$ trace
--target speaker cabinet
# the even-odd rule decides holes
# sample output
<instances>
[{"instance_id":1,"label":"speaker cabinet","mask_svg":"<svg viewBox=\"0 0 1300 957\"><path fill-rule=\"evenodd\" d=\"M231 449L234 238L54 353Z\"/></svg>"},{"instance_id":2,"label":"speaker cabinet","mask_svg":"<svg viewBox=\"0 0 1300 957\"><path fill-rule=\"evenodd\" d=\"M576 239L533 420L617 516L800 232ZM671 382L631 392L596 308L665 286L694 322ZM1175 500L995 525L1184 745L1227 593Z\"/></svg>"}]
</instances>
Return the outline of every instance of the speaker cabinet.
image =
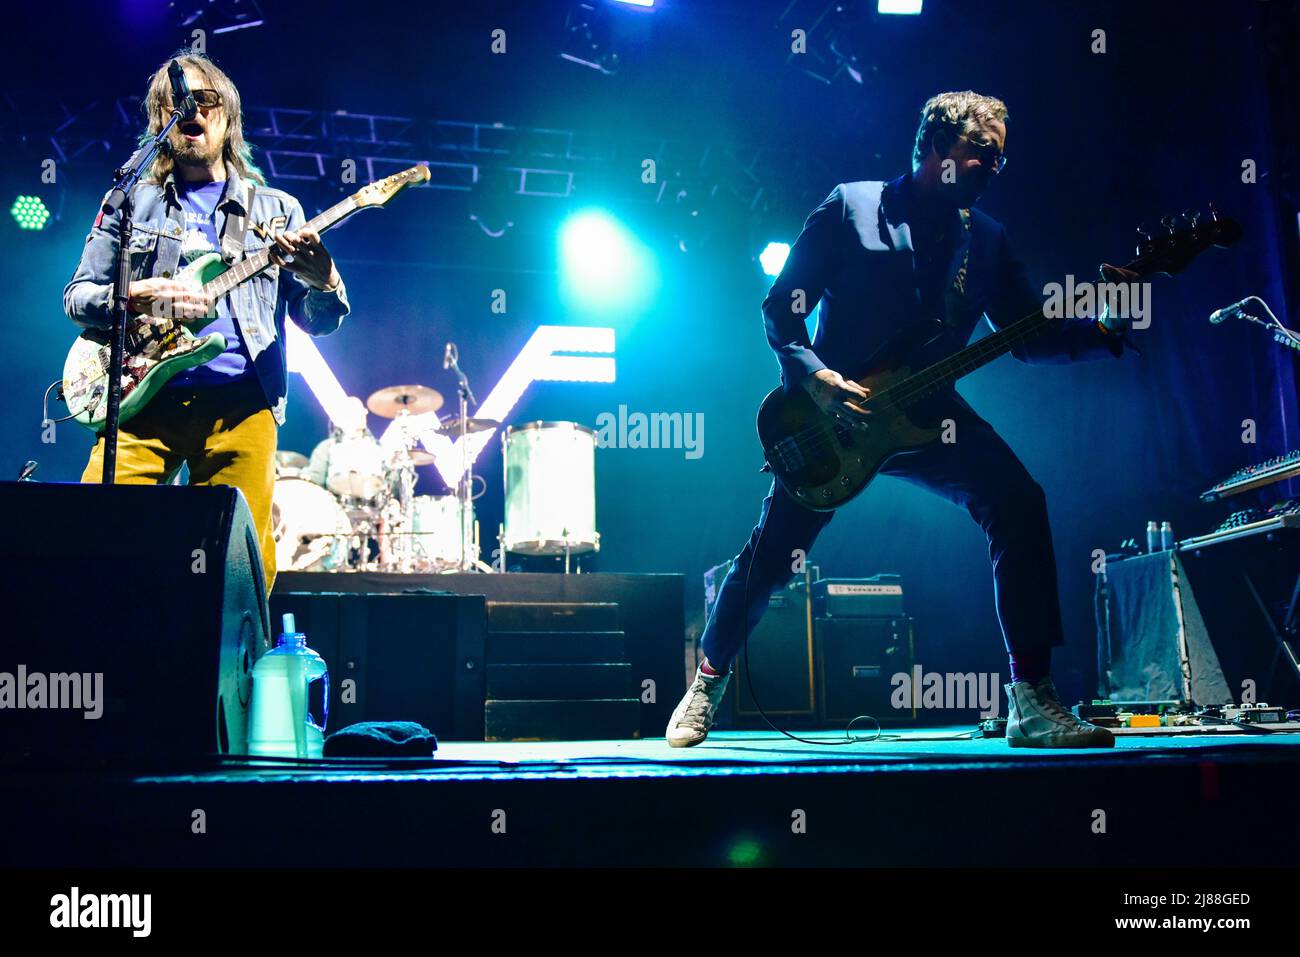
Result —
<instances>
[{"instance_id":1,"label":"speaker cabinet","mask_svg":"<svg viewBox=\"0 0 1300 957\"><path fill-rule=\"evenodd\" d=\"M360 721L412 721L420 723L441 739L484 740L486 599L482 595L281 593L278 586L271 602L276 623L285 612L293 612L297 629L307 635L307 644L325 659L330 675L330 704L326 734Z\"/></svg>"},{"instance_id":2,"label":"speaker cabinet","mask_svg":"<svg viewBox=\"0 0 1300 957\"><path fill-rule=\"evenodd\" d=\"M77 763L121 756L171 759L213 753L244 754L252 665L269 643L264 579L257 535L242 494L230 487L124 486L0 482L0 512L5 518L0 550L9 631L0 649L0 753L10 759L36 755Z\"/></svg>"},{"instance_id":3,"label":"speaker cabinet","mask_svg":"<svg viewBox=\"0 0 1300 957\"><path fill-rule=\"evenodd\" d=\"M761 719L754 697L769 716L810 717L816 715L813 627L810 598L812 571L810 567L769 598L768 609L735 662L732 682L734 714L738 720ZM754 687L751 696L750 679Z\"/></svg>"},{"instance_id":4,"label":"speaker cabinet","mask_svg":"<svg viewBox=\"0 0 1300 957\"><path fill-rule=\"evenodd\" d=\"M917 714L914 704L906 709L895 708L891 701L893 675L911 672L915 659L912 618L900 616L888 618L821 618L815 622L817 682L819 690L819 718L826 722L846 722L862 714L874 717L883 724L893 721L915 721Z\"/></svg>"}]
</instances>

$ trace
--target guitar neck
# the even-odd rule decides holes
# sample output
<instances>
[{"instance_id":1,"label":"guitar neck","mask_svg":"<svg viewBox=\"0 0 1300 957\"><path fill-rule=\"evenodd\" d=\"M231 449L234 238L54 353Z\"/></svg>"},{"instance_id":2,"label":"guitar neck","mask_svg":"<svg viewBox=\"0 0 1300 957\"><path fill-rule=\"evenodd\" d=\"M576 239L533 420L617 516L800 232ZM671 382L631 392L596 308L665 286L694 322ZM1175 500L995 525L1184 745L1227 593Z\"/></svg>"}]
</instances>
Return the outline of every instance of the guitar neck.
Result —
<instances>
[{"instance_id":1,"label":"guitar neck","mask_svg":"<svg viewBox=\"0 0 1300 957\"><path fill-rule=\"evenodd\" d=\"M224 295L243 282L263 271L271 265L268 246L248 256L205 284L204 289L215 297ZM303 228L322 233L336 225L359 208L353 197L349 196L340 202L319 214L307 222Z\"/></svg>"},{"instance_id":2,"label":"guitar neck","mask_svg":"<svg viewBox=\"0 0 1300 957\"><path fill-rule=\"evenodd\" d=\"M1043 311L1039 310L986 337L948 357L923 369L882 393L882 397L887 395L890 402L900 406L906 406L952 386L956 381L1038 335L1060 320L1046 316Z\"/></svg>"},{"instance_id":3,"label":"guitar neck","mask_svg":"<svg viewBox=\"0 0 1300 957\"><path fill-rule=\"evenodd\" d=\"M902 408L954 385L957 380L1061 322L1058 318L1046 316L1041 309L885 389L873 398ZM1211 219L1207 222L1198 222L1198 214L1188 213L1177 219L1161 220L1168 232L1155 238L1140 230L1139 254L1122 268L1139 279L1161 274L1170 275L1180 271L1199 254L1212 246L1227 247L1241 238L1241 226L1232 219L1220 219L1211 206Z\"/></svg>"}]
</instances>

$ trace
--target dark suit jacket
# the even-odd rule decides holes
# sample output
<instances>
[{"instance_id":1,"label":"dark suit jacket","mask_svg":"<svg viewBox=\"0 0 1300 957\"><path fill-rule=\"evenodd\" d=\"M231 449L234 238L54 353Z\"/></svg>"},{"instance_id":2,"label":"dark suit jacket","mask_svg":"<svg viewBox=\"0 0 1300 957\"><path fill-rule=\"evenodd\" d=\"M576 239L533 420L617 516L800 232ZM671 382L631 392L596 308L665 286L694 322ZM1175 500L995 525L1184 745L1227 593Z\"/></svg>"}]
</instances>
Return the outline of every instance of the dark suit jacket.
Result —
<instances>
[{"instance_id":1,"label":"dark suit jacket","mask_svg":"<svg viewBox=\"0 0 1300 957\"><path fill-rule=\"evenodd\" d=\"M913 369L940 359L964 347L982 316L997 329L1041 308L1043 298L1028 281L1023 264L1013 255L1003 226L978 210L970 210L970 229L964 227L956 210L940 260L948 268L924 273L913 255L910 226L911 178L907 174L887 183L866 181L839 185L809 217L762 306L769 343L776 354L787 389L827 366L849 377L863 375L868 360L901 331L921 319L942 319L946 328L944 335L915 358ZM1063 362L1123 353L1123 338L1102 332L1093 318L1062 320L1059 326L1012 351L1023 362ZM963 295L945 295L964 260L967 264ZM816 331L810 342L804 319L819 303Z\"/></svg>"}]
</instances>

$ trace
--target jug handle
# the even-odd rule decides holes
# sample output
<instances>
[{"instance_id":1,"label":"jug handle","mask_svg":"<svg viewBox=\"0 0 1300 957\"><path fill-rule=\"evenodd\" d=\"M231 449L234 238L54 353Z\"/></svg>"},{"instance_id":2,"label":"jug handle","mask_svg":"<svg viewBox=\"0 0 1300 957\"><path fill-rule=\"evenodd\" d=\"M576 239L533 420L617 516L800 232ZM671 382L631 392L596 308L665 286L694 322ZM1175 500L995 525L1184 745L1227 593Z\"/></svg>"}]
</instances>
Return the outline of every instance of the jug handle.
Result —
<instances>
[{"instance_id":1,"label":"jug handle","mask_svg":"<svg viewBox=\"0 0 1300 957\"><path fill-rule=\"evenodd\" d=\"M329 674L327 670L319 680L324 681L323 708L323 718L320 724L315 724L309 709L308 712L308 722L318 730L323 732L328 724L329 704Z\"/></svg>"}]
</instances>

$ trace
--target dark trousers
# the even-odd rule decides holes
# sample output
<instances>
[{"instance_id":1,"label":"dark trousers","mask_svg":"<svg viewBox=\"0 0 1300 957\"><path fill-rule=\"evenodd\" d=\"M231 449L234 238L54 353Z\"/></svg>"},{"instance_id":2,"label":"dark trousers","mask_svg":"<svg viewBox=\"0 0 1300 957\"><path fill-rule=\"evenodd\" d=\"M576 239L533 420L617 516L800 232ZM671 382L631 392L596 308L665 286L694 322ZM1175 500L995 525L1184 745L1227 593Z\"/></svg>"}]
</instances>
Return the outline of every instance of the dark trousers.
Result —
<instances>
[{"instance_id":1,"label":"dark trousers","mask_svg":"<svg viewBox=\"0 0 1300 957\"><path fill-rule=\"evenodd\" d=\"M1044 494L1014 453L989 425L966 407L951 413L956 422L956 442L938 442L893 458L880 472L915 483L966 509L987 535L993 570L996 609L1008 653L1041 652L1063 643L1055 560ZM765 612L771 594L792 580L799 556L806 554L835 513L807 510L776 484L763 503L759 523L727 574L701 640L704 653L712 667L725 671ZM937 576L945 575L941 561L935 561L931 572Z\"/></svg>"}]
</instances>

